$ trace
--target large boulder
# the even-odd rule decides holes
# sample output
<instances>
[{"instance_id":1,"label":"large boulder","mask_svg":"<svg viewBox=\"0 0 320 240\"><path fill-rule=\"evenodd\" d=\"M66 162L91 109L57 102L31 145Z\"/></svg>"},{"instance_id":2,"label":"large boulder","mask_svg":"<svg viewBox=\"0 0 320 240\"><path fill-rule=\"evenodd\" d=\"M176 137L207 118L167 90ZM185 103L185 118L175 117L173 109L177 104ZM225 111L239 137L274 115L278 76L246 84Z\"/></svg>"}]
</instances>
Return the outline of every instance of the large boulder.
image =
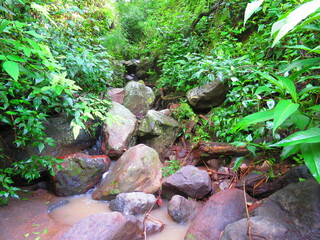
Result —
<instances>
[{"instance_id":1,"label":"large boulder","mask_svg":"<svg viewBox=\"0 0 320 240\"><path fill-rule=\"evenodd\" d=\"M288 239L293 240L311 240L320 239L320 185L314 178L306 181L297 183L293 183L278 191L263 201L261 205L254 210L250 219L250 226L252 239L271 239L284 240ZM247 235L248 223L247 219L243 219L228 225L225 229L221 239L224 240L247 240Z\"/></svg>"},{"instance_id":2,"label":"large boulder","mask_svg":"<svg viewBox=\"0 0 320 240\"><path fill-rule=\"evenodd\" d=\"M123 213L127 215L132 215L143 214L149 211L156 201L155 195L151 194L147 194L143 192L133 192L131 193L121 193L115 197L117 198L115 199L110 201L110 203L109 208L113 211L118 211Z\"/></svg>"},{"instance_id":3,"label":"large boulder","mask_svg":"<svg viewBox=\"0 0 320 240\"><path fill-rule=\"evenodd\" d=\"M92 194L93 199L99 200L100 199L113 199L117 194L125 192L136 192L138 191L148 193L154 193L159 190L161 186L162 170L161 170L163 166L159 158L159 154L153 149L143 144L139 144L138 146L132 147L121 156L116 162L105 179L101 183Z\"/></svg>"},{"instance_id":4,"label":"large boulder","mask_svg":"<svg viewBox=\"0 0 320 240\"><path fill-rule=\"evenodd\" d=\"M102 136L101 151L105 154L111 157L118 157L122 155L124 151L128 149L130 146L134 146L136 141L135 135L137 126L137 120L135 116L127 108L116 102L114 102L108 113L112 116L104 123Z\"/></svg>"},{"instance_id":5,"label":"large boulder","mask_svg":"<svg viewBox=\"0 0 320 240\"><path fill-rule=\"evenodd\" d=\"M155 99L155 96L151 88L146 86L143 84L138 82L130 81L125 87L125 96L123 105L127 108L135 115L139 118L143 117L151 107Z\"/></svg>"},{"instance_id":6,"label":"large boulder","mask_svg":"<svg viewBox=\"0 0 320 240\"><path fill-rule=\"evenodd\" d=\"M174 196L173 196L168 205L168 213L172 218L175 222L177 222L181 224L187 223L193 220L202 206L202 205L192 200L189 200L180 195L176 195Z\"/></svg>"},{"instance_id":7,"label":"large boulder","mask_svg":"<svg viewBox=\"0 0 320 240\"><path fill-rule=\"evenodd\" d=\"M61 196L68 196L85 193L96 185L101 178L103 173L109 169L110 165L110 160L107 156L101 155L95 156L91 156L84 154L78 153L76 154L67 155L62 157L65 161L61 164L63 169L61 170L56 170L55 174L54 176L50 176L51 184L56 195Z\"/></svg>"},{"instance_id":8,"label":"large boulder","mask_svg":"<svg viewBox=\"0 0 320 240\"><path fill-rule=\"evenodd\" d=\"M185 240L216 240L220 239L220 234L228 224L237 221L241 219L245 216L246 210L246 205L244 197L243 191L238 189L227 189L211 196L203 208L193 220L190 225L186 234ZM250 196L246 195L248 201L252 200Z\"/></svg>"},{"instance_id":9,"label":"large boulder","mask_svg":"<svg viewBox=\"0 0 320 240\"><path fill-rule=\"evenodd\" d=\"M110 213L101 213L89 216L89 217L82 220L77 223L59 239L62 240L113 240L123 240L127 239L138 240L142 239L142 233L139 227L139 223L135 217L131 215L126 216L121 213L117 212Z\"/></svg>"},{"instance_id":10,"label":"large boulder","mask_svg":"<svg viewBox=\"0 0 320 240\"><path fill-rule=\"evenodd\" d=\"M180 130L178 122L172 118L154 110L149 110L143 120L141 121L138 132L138 135L140 142L145 144L151 147L156 150L159 154L162 161L170 149L177 137L177 135Z\"/></svg>"},{"instance_id":11,"label":"large boulder","mask_svg":"<svg viewBox=\"0 0 320 240\"><path fill-rule=\"evenodd\" d=\"M227 87L220 79L216 79L208 83L192 89L187 92L187 98L189 103L194 109L199 110L209 110L214 107L216 107L222 104L226 98L227 88Z\"/></svg>"},{"instance_id":12,"label":"large boulder","mask_svg":"<svg viewBox=\"0 0 320 240\"><path fill-rule=\"evenodd\" d=\"M210 176L207 171L201 170L194 166L189 165L182 168L172 175L164 179L162 184L164 191L170 191L190 197L200 199L204 197L210 193L212 189L211 180Z\"/></svg>"}]
</instances>

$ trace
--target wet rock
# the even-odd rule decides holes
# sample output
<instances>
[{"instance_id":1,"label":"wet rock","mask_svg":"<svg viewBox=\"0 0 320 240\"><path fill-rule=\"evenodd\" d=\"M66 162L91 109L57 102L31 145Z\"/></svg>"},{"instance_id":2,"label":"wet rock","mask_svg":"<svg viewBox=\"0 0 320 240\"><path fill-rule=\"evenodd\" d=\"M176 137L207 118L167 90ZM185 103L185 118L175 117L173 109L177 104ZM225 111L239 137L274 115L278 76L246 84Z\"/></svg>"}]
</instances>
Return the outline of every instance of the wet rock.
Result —
<instances>
[{"instance_id":1,"label":"wet rock","mask_svg":"<svg viewBox=\"0 0 320 240\"><path fill-rule=\"evenodd\" d=\"M132 59L130 60L126 60L128 61L124 60L120 62L125 66L125 67L128 74L135 74L137 72L137 68L140 63L140 60L136 59Z\"/></svg>"},{"instance_id":2,"label":"wet rock","mask_svg":"<svg viewBox=\"0 0 320 240\"><path fill-rule=\"evenodd\" d=\"M190 104L194 109L199 110L207 110L220 105L223 103L226 97L227 87L228 86L224 85L220 79L216 79L209 83L192 89L187 92L187 98Z\"/></svg>"},{"instance_id":3,"label":"wet rock","mask_svg":"<svg viewBox=\"0 0 320 240\"><path fill-rule=\"evenodd\" d=\"M261 205L254 210L250 219L251 233L254 239L301 240L303 239L310 240L320 239L320 184L315 180L311 179L306 181L297 183L293 183L278 191L263 201ZM227 226L222 236L222 240L243 240L247 239L247 219L244 219Z\"/></svg>"},{"instance_id":4,"label":"wet rock","mask_svg":"<svg viewBox=\"0 0 320 240\"><path fill-rule=\"evenodd\" d=\"M244 195L242 190L236 189L227 189L211 196L205 205L202 209L193 220L185 236L185 240L207 240L218 239L220 238L220 234L228 224L237 221L241 219L245 216L246 209ZM253 200L248 194L247 196L247 201Z\"/></svg>"},{"instance_id":5,"label":"wet rock","mask_svg":"<svg viewBox=\"0 0 320 240\"><path fill-rule=\"evenodd\" d=\"M57 196L69 196L73 195L86 193L90 189L96 185L101 178L103 173L109 169L110 165L110 159L106 156L103 155L91 156L84 154L79 153L63 156L61 157L66 161L61 164L63 169L61 170L55 170L55 176L50 176L50 181L54 191Z\"/></svg>"},{"instance_id":6,"label":"wet rock","mask_svg":"<svg viewBox=\"0 0 320 240\"><path fill-rule=\"evenodd\" d=\"M290 184L291 183L296 183L300 182L300 179L312 179L314 178L307 167L308 166L302 165L304 166L298 166L291 169L287 172L285 174L285 178L284 180L286 185Z\"/></svg>"},{"instance_id":7,"label":"wet rock","mask_svg":"<svg viewBox=\"0 0 320 240\"><path fill-rule=\"evenodd\" d=\"M113 105L110 109L108 113L112 116L108 121L104 123L102 136L102 140L101 151L105 154L111 157L120 157L126 149L127 150L130 146L134 146L136 141L135 135L137 126L137 120L135 116L126 108L119 103L113 102Z\"/></svg>"},{"instance_id":8,"label":"wet rock","mask_svg":"<svg viewBox=\"0 0 320 240\"><path fill-rule=\"evenodd\" d=\"M155 195L151 194L147 194L143 192L133 192L131 193L121 193L117 195L115 199L110 202L109 208L113 211L118 211L123 213L127 215L135 215L147 213L149 211L156 201Z\"/></svg>"},{"instance_id":9,"label":"wet rock","mask_svg":"<svg viewBox=\"0 0 320 240\"><path fill-rule=\"evenodd\" d=\"M130 81L125 87L125 96L123 105L127 108L135 115L139 118L143 117L151 107L155 99L155 96L151 88L146 86L145 85L138 82Z\"/></svg>"},{"instance_id":10,"label":"wet rock","mask_svg":"<svg viewBox=\"0 0 320 240\"><path fill-rule=\"evenodd\" d=\"M154 193L160 189L162 173L161 172L162 164L160 161L158 153L153 149L143 144L139 144L138 146L132 147L120 157L112 168L107 176L92 194L93 199L113 199L117 194L125 192L134 192L138 191L148 193Z\"/></svg>"},{"instance_id":11,"label":"wet rock","mask_svg":"<svg viewBox=\"0 0 320 240\"><path fill-rule=\"evenodd\" d=\"M179 195L174 195L176 196L173 196L168 205L168 213L173 219L175 221L182 224L187 223L194 219L201 207L201 205L195 201L189 200Z\"/></svg>"},{"instance_id":12,"label":"wet rock","mask_svg":"<svg viewBox=\"0 0 320 240\"><path fill-rule=\"evenodd\" d=\"M111 99L111 100L120 104L123 104L125 93L125 92L124 88L110 88L109 90L108 88L107 94Z\"/></svg>"},{"instance_id":13,"label":"wet rock","mask_svg":"<svg viewBox=\"0 0 320 240\"><path fill-rule=\"evenodd\" d=\"M145 223L145 227L147 235L147 236L160 232L165 228L165 224L158 220L152 219L146 219ZM141 229L142 231L144 230L144 226L143 225ZM143 224L143 219L142 222Z\"/></svg>"},{"instance_id":14,"label":"wet rock","mask_svg":"<svg viewBox=\"0 0 320 240\"><path fill-rule=\"evenodd\" d=\"M236 187L240 189L243 189L244 182L245 184L246 192L250 194L252 196L258 198L267 197L269 196L278 190L284 187L284 178L282 177L278 177L273 179L267 178L267 175L263 173L252 172L246 176L241 179L240 180L235 186Z\"/></svg>"},{"instance_id":15,"label":"wet rock","mask_svg":"<svg viewBox=\"0 0 320 240\"><path fill-rule=\"evenodd\" d=\"M204 197L210 193L212 189L211 180L209 175L205 170L200 170L196 167L189 165L182 168L172 175L164 179L162 184L164 191L167 190L175 192L180 195L182 194L192 198L200 199Z\"/></svg>"},{"instance_id":16,"label":"wet rock","mask_svg":"<svg viewBox=\"0 0 320 240\"><path fill-rule=\"evenodd\" d=\"M75 140L72 129L70 125L71 120L64 117L59 117L55 118L51 118L47 120L44 124L46 136L51 138L55 140L55 147L50 146L46 145L40 155L38 148L28 146L27 151L30 156L34 155L49 156L59 157L61 156L78 152L81 150L86 149L94 145L97 139L96 134L90 134L83 129L81 129L79 134Z\"/></svg>"},{"instance_id":17,"label":"wet rock","mask_svg":"<svg viewBox=\"0 0 320 240\"><path fill-rule=\"evenodd\" d=\"M151 147L156 150L159 154L161 159L163 160L167 153L170 149L176 139L177 135L180 130L178 122L172 118L154 110L149 110L143 120L141 121L138 132L138 135L140 142L145 144Z\"/></svg>"},{"instance_id":18,"label":"wet rock","mask_svg":"<svg viewBox=\"0 0 320 240\"><path fill-rule=\"evenodd\" d=\"M77 223L67 232L59 239L62 240L112 240L120 240L129 239L136 240L143 239L141 233L137 219L133 216L130 215L126 216L121 213L117 212L110 213L102 213L96 214L82 220Z\"/></svg>"}]
</instances>

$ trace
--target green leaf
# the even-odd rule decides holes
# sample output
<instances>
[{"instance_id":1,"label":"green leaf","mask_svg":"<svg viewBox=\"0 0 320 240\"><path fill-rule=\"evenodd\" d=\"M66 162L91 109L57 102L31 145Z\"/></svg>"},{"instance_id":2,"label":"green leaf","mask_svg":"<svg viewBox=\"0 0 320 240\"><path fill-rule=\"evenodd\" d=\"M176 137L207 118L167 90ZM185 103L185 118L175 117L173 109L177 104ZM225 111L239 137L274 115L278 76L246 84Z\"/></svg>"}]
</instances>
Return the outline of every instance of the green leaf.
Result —
<instances>
[{"instance_id":1,"label":"green leaf","mask_svg":"<svg viewBox=\"0 0 320 240\"><path fill-rule=\"evenodd\" d=\"M15 55L8 55L6 56L9 60L21 62L25 62L27 61L19 56Z\"/></svg>"},{"instance_id":2,"label":"green leaf","mask_svg":"<svg viewBox=\"0 0 320 240\"><path fill-rule=\"evenodd\" d=\"M0 33L2 33L7 26L9 22L8 20L4 19L3 19L0 24Z\"/></svg>"},{"instance_id":3,"label":"green leaf","mask_svg":"<svg viewBox=\"0 0 320 240\"><path fill-rule=\"evenodd\" d=\"M320 150L319 152L320 147L320 143L306 143L301 145L301 152L304 159L306 165L310 171L310 172L316 179L320 184Z\"/></svg>"},{"instance_id":4,"label":"green leaf","mask_svg":"<svg viewBox=\"0 0 320 240\"><path fill-rule=\"evenodd\" d=\"M39 152L40 154L43 150L45 146L44 143L40 142L38 145Z\"/></svg>"},{"instance_id":5,"label":"green leaf","mask_svg":"<svg viewBox=\"0 0 320 240\"><path fill-rule=\"evenodd\" d=\"M291 101L287 100L281 100L276 106L275 108L274 115L273 135L274 135L277 128L288 118L298 109L299 105L299 104L292 103Z\"/></svg>"},{"instance_id":6,"label":"green leaf","mask_svg":"<svg viewBox=\"0 0 320 240\"><path fill-rule=\"evenodd\" d=\"M10 61L6 61L3 63L3 67L6 72L16 81L18 79L19 75L19 66L16 62Z\"/></svg>"},{"instance_id":7,"label":"green leaf","mask_svg":"<svg viewBox=\"0 0 320 240\"><path fill-rule=\"evenodd\" d=\"M246 22L255 12L256 12L263 2L265 0L258 0L254 1L250 3L248 3L245 11L244 20L244 26Z\"/></svg>"},{"instance_id":8,"label":"green leaf","mask_svg":"<svg viewBox=\"0 0 320 240\"><path fill-rule=\"evenodd\" d=\"M311 86L313 87L307 87L301 90L298 94L299 97L306 93L314 91L316 91L320 92L320 87L315 87Z\"/></svg>"},{"instance_id":9,"label":"green leaf","mask_svg":"<svg viewBox=\"0 0 320 240\"><path fill-rule=\"evenodd\" d=\"M296 112L295 113L291 115L290 119L299 129L300 130L304 130L309 123L310 122L310 118L298 111Z\"/></svg>"},{"instance_id":10,"label":"green leaf","mask_svg":"<svg viewBox=\"0 0 320 240\"><path fill-rule=\"evenodd\" d=\"M316 127L303 131L300 131L293 134L292 134L284 139L274 144L270 145L270 147L277 146L275 147L284 146L288 146L305 143L319 143L320 141L320 128Z\"/></svg>"},{"instance_id":11,"label":"green leaf","mask_svg":"<svg viewBox=\"0 0 320 240\"><path fill-rule=\"evenodd\" d=\"M294 101L297 102L297 95L296 88L294 84L291 79L281 76L277 76L278 80L283 84L283 89L288 91Z\"/></svg>"},{"instance_id":12,"label":"green leaf","mask_svg":"<svg viewBox=\"0 0 320 240\"><path fill-rule=\"evenodd\" d=\"M236 172L239 168L240 166L243 161L244 157L238 157L235 159L234 168L234 172Z\"/></svg>"},{"instance_id":13,"label":"green leaf","mask_svg":"<svg viewBox=\"0 0 320 240\"><path fill-rule=\"evenodd\" d=\"M300 150L300 144L295 145L287 146L283 147L283 149L281 155L281 159L283 160L299 152Z\"/></svg>"},{"instance_id":14,"label":"green leaf","mask_svg":"<svg viewBox=\"0 0 320 240\"><path fill-rule=\"evenodd\" d=\"M29 30L31 31L27 31L25 32L31 35L36 38L40 39L44 39L44 37L40 35L33 30Z\"/></svg>"},{"instance_id":15,"label":"green leaf","mask_svg":"<svg viewBox=\"0 0 320 240\"><path fill-rule=\"evenodd\" d=\"M320 57L314 57L316 58L311 58L300 60L298 60L284 66L280 69L280 73L288 72L289 71L295 68L301 68L306 66L313 65L320 62Z\"/></svg>"},{"instance_id":16,"label":"green leaf","mask_svg":"<svg viewBox=\"0 0 320 240\"><path fill-rule=\"evenodd\" d=\"M316 106L309 107L308 110L310 110L316 112L320 112L320 105L314 105Z\"/></svg>"},{"instance_id":17,"label":"green leaf","mask_svg":"<svg viewBox=\"0 0 320 240\"><path fill-rule=\"evenodd\" d=\"M301 5L297 8L291 12L289 13L287 17L273 24L271 32L272 32L272 35L276 33L276 36L272 45L273 48L289 31L290 31L301 21L317 10L320 6L320 0L314 0L309 2L308 2Z\"/></svg>"},{"instance_id":18,"label":"green leaf","mask_svg":"<svg viewBox=\"0 0 320 240\"><path fill-rule=\"evenodd\" d=\"M246 127L255 123L262 122L272 119L274 116L274 109L271 110L263 112L260 112L254 113L245 117L239 121L237 125L234 128L234 130L240 130L246 128Z\"/></svg>"}]
</instances>

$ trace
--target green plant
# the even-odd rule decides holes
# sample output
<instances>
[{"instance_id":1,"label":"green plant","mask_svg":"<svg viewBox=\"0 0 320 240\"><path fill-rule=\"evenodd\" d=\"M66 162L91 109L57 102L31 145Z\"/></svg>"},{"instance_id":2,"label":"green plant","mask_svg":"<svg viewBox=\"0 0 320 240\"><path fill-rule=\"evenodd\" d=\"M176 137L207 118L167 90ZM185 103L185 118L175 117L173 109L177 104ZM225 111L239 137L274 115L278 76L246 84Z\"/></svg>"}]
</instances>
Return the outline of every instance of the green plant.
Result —
<instances>
[{"instance_id":1,"label":"green plant","mask_svg":"<svg viewBox=\"0 0 320 240\"><path fill-rule=\"evenodd\" d=\"M169 160L165 162L168 163L168 166L162 168L162 173L163 177L167 177L173 174L179 170L182 166L180 162L178 160L172 159L173 160Z\"/></svg>"}]
</instances>

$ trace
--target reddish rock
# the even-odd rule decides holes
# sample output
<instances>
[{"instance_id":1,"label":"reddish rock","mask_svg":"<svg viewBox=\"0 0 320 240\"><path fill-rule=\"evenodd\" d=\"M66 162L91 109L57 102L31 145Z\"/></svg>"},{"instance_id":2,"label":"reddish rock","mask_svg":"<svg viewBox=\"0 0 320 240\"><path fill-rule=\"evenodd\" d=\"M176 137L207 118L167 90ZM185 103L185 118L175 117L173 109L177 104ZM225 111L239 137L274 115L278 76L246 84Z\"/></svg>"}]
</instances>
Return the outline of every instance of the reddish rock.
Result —
<instances>
[{"instance_id":1,"label":"reddish rock","mask_svg":"<svg viewBox=\"0 0 320 240\"><path fill-rule=\"evenodd\" d=\"M139 144L139 145L132 147L121 156L116 162L105 179L101 183L92 194L93 199L100 200L104 199L109 200L114 198L117 194L125 192L137 192L154 193L159 190L161 186L162 170L161 170L163 166L159 158L159 154L153 149L143 144Z\"/></svg>"},{"instance_id":2,"label":"reddish rock","mask_svg":"<svg viewBox=\"0 0 320 240\"><path fill-rule=\"evenodd\" d=\"M110 213L102 213L96 214L82 220L77 223L67 232L58 240L124 240L128 239L133 240L138 240L142 239L142 235L141 231L139 227L139 223L135 217L130 215L126 216L121 213L117 212Z\"/></svg>"},{"instance_id":3,"label":"reddish rock","mask_svg":"<svg viewBox=\"0 0 320 240\"><path fill-rule=\"evenodd\" d=\"M125 94L125 90L122 88L111 88L107 91L107 95L110 96L111 100L120 104L123 104L123 102Z\"/></svg>"},{"instance_id":4,"label":"reddish rock","mask_svg":"<svg viewBox=\"0 0 320 240\"><path fill-rule=\"evenodd\" d=\"M211 196L207 203L199 213L193 220L185 236L185 240L218 240L221 233L227 225L231 223L239 220L245 217L246 208L245 207L245 201L243 191L236 189L227 189ZM253 199L247 194L247 201L252 201Z\"/></svg>"}]
</instances>

